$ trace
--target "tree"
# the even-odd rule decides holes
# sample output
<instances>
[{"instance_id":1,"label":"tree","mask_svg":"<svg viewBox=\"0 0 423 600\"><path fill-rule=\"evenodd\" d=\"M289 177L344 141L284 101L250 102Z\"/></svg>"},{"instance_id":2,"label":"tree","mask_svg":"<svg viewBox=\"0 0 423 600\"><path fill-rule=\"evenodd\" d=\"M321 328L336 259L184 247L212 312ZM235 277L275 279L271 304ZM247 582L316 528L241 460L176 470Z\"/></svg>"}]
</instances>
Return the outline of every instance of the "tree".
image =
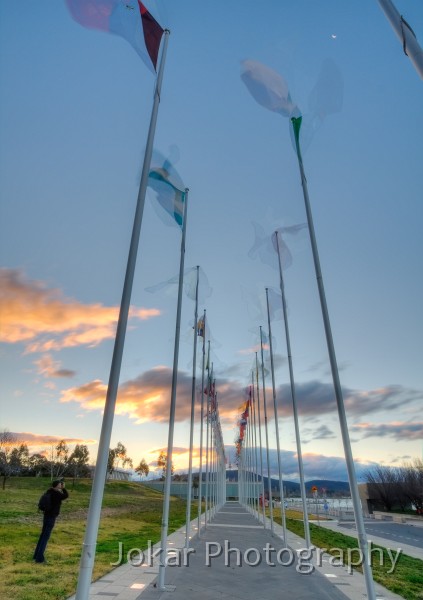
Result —
<instances>
[{"instance_id":1,"label":"tree","mask_svg":"<svg viewBox=\"0 0 423 600\"><path fill-rule=\"evenodd\" d=\"M31 472L35 472L35 476L45 475L49 473L49 462L43 454L37 453L30 456L28 461L29 471Z\"/></svg>"},{"instance_id":2,"label":"tree","mask_svg":"<svg viewBox=\"0 0 423 600\"><path fill-rule=\"evenodd\" d=\"M22 475L23 472L28 469L29 463L29 452L28 447L26 443L22 443L17 446L13 448L10 454L10 464L13 475Z\"/></svg>"},{"instance_id":3,"label":"tree","mask_svg":"<svg viewBox=\"0 0 423 600\"><path fill-rule=\"evenodd\" d=\"M399 507L403 510L411 504L415 506L418 513L423 513L423 460L416 458L413 462L405 463L399 468L378 465L364 474L367 483L369 495L372 499L379 500L387 511L391 511L395 506Z\"/></svg>"},{"instance_id":4,"label":"tree","mask_svg":"<svg viewBox=\"0 0 423 600\"><path fill-rule=\"evenodd\" d=\"M160 478L161 481L164 481L166 477L168 460L167 459L167 454L163 451L161 451L158 458L157 462L157 466L162 470L162 474ZM171 469L171 476L173 475L174 471L174 466L172 462Z\"/></svg>"},{"instance_id":5,"label":"tree","mask_svg":"<svg viewBox=\"0 0 423 600\"><path fill-rule=\"evenodd\" d=\"M55 478L59 478L63 476L68 466L69 456L69 448L66 443L65 440L61 440L55 447L54 462L52 473Z\"/></svg>"},{"instance_id":6,"label":"tree","mask_svg":"<svg viewBox=\"0 0 423 600\"><path fill-rule=\"evenodd\" d=\"M135 472L142 476L144 475L146 478L148 475L150 470L148 465L144 458L142 459L137 467L135 467Z\"/></svg>"},{"instance_id":7,"label":"tree","mask_svg":"<svg viewBox=\"0 0 423 600\"><path fill-rule=\"evenodd\" d=\"M387 466L377 465L372 469L365 472L364 477L368 487L369 496L374 499L379 500L387 511L391 511L394 504L395 494L395 474L393 469Z\"/></svg>"},{"instance_id":8,"label":"tree","mask_svg":"<svg viewBox=\"0 0 423 600\"><path fill-rule=\"evenodd\" d=\"M29 454L27 446L25 443L20 443L15 435L7 430L5 429L0 432L0 473L3 478L3 482L2 486L5 490L6 480L12 475L20 473L25 461L27 461Z\"/></svg>"},{"instance_id":9,"label":"tree","mask_svg":"<svg viewBox=\"0 0 423 600\"><path fill-rule=\"evenodd\" d=\"M133 463L132 459L128 457L126 447L119 441L117 445L114 449L109 449L109 453L107 471L107 475L112 475L115 469L119 468L120 465L122 469L123 468L127 467L132 467Z\"/></svg>"},{"instance_id":10,"label":"tree","mask_svg":"<svg viewBox=\"0 0 423 600\"><path fill-rule=\"evenodd\" d=\"M418 514L423 514L423 461L416 457L413 462L404 463L402 466L402 470L404 474L404 493L410 502L410 503L414 505Z\"/></svg>"},{"instance_id":11,"label":"tree","mask_svg":"<svg viewBox=\"0 0 423 600\"><path fill-rule=\"evenodd\" d=\"M88 471L87 464L88 466L89 455L88 446L81 444L82 445L77 444L69 457L68 462L68 472L72 475L73 479L73 486L75 483L76 478L86 475Z\"/></svg>"}]
</instances>

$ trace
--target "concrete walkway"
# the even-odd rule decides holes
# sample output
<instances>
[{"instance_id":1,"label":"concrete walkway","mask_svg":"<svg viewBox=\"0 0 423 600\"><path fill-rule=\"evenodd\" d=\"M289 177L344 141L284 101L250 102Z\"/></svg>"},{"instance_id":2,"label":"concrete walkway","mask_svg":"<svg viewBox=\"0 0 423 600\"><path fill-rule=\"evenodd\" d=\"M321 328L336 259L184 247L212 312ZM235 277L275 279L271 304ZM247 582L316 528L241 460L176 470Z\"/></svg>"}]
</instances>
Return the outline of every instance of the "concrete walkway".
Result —
<instances>
[{"instance_id":1,"label":"concrete walkway","mask_svg":"<svg viewBox=\"0 0 423 600\"><path fill-rule=\"evenodd\" d=\"M423 561L423 549L416 546L412 546L403 542L403 540L394 541L383 538L381 535L377 536L368 532L367 535L368 541L385 548L397 549L397 546L401 548L403 554L419 559ZM315 524L351 537L358 538L357 529L356 531L355 523L352 528L343 526L336 521L331 520L327 521L320 520L319 522L315 521L309 521ZM423 527L423 522L415 522L412 526L419 527ZM369 529L374 522L373 519L368 521Z\"/></svg>"},{"instance_id":2,"label":"concrete walkway","mask_svg":"<svg viewBox=\"0 0 423 600\"><path fill-rule=\"evenodd\" d=\"M189 554L183 552L185 541L185 527L168 537L168 563L165 576L166 590L157 589L157 580L159 557L149 562L148 557L135 561L140 566L135 566L126 562L91 585L89 600L204 600L223 598L230 600L265 600L287 596L300 600L362 600L367 596L364 577L356 572L349 573L346 567L334 565L330 555L313 553L312 566L309 562L303 539L288 531L286 548L282 539L282 527L275 524L272 536L268 519L265 528L256 518L237 502L227 502L201 531L200 538L197 533L191 541ZM400 600L399 596L375 583L377 599ZM196 520L192 524L193 534L196 533Z\"/></svg>"}]
</instances>

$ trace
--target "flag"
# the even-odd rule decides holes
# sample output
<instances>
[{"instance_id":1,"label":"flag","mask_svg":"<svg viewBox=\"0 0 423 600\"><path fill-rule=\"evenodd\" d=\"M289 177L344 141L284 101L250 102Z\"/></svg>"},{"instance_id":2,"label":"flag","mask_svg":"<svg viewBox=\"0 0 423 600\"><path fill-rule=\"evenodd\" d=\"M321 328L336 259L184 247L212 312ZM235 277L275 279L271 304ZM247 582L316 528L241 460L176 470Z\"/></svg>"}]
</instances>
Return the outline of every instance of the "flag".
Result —
<instances>
[{"instance_id":1,"label":"flag","mask_svg":"<svg viewBox=\"0 0 423 600\"><path fill-rule=\"evenodd\" d=\"M164 158L159 152L154 150L148 180L148 186L156 193L157 201L182 229L183 225L185 194L185 187L178 173L169 160Z\"/></svg>"},{"instance_id":2,"label":"flag","mask_svg":"<svg viewBox=\"0 0 423 600\"><path fill-rule=\"evenodd\" d=\"M252 246L248 252L248 257L252 259L258 258L261 262L270 266L276 269L278 264L277 253L277 245L274 233L278 233L279 248L281 259L283 269L287 269L293 263L292 255L287 245L282 237L282 234L288 234L293 235L298 233L302 229L307 227L306 223L297 224L292 226L278 227L274 230L272 234L267 233L261 224L252 221L254 232L254 241Z\"/></svg>"},{"instance_id":3,"label":"flag","mask_svg":"<svg viewBox=\"0 0 423 600\"><path fill-rule=\"evenodd\" d=\"M279 320L283 318L283 310L282 297L280 293L276 291L272 288L268 288L268 294L269 314L271 320Z\"/></svg>"},{"instance_id":4,"label":"flag","mask_svg":"<svg viewBox=\"0 0 423 600\"><path fill-rule=\"evenodd\" d=\"M81 25L88 28L109 32L123 37L130 43L149 69L154 72L156 69L159 49L161 40L164 30L146 8L140 0L65 0L66 4L73 19Z\"/></svg>"},{"instance_id":5,"label":"flag","mask_svg":"<svg viewBox=\"0 0 423 600\"><path fill-rule=\"evenodd\" d=\"M297 116L298 109L291 99L287 84L281 75L259 62L252 60L245 60L241 62L242 68L241 78L254 99L261 105L270 110L288 117L293 115Z\"/></svg>"},{"instance_id":6,"label":"flag","mask_svg":"<svg viewBox=\"0 0 423 600\"><path fill-rule=\"evenodd\" d=\"M343 90L344 86L343 79L341 72L335 63L330 59L326 58L323 62L321 68L316 84L311 91L308 99L308 103L311 114L316 117L322 122L327 115L336 113L341 111L343 103Z\"/></svg>"},{"instance_id":7,"label":"flag","mask_svg":"<svg viewBox=\"0 0 423 600\"><path fill-rule=\"evenodd\" d=\"M197 327L197 335L201 337L204 337L205 331L205 323L204 316L203 316L198 320Z\"/></svg>"}]
</instances>

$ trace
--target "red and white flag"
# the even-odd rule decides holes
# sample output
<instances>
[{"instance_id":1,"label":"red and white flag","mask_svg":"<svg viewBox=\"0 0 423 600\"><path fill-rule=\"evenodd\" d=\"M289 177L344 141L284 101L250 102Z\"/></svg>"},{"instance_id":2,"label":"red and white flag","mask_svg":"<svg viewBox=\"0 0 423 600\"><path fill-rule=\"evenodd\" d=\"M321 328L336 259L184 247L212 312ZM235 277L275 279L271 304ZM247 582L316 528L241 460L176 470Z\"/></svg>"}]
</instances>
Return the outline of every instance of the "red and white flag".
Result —
<instances>
[{"instance_id":1,"label":"red and white flag","mask_svg":"<svg viewBox=\"0 0 423 600\"><path fill-rule=\"evenodd\" d=\"M67 6L73 19L85 27L113 33L124 38L131 44L150 70L156 71L160 43L164 30L146 8L140 0L65 0Z\"/></svg>"}]
</instances>

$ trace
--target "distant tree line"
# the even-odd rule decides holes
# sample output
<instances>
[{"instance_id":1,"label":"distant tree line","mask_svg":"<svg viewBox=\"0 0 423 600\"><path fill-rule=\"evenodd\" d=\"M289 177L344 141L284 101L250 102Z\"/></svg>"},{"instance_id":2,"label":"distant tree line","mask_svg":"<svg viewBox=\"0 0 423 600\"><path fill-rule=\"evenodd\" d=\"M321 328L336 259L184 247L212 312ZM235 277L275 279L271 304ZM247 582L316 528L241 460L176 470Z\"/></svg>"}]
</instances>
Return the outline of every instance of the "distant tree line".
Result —
<instances>
[{"instance_id":1,"label":"distant tree line","mask_svg":"<svg viewBox=\"0 0 423 600\"><path fill-rule=\"evenodd\" d=\"M0 432L0 473L3 490L8 478L14 476L49 476L53 479L63 477L70 477L74 480L80 477L85 477L90 474L88 446L82 444L76 444L72 452L64 439L52 444L43 452L30 455L28 445L24 442L20 442L10 431L4 430Z\"/></svg>"},{"instance_id":2,"label":"distant tree line","mask_svg":"<svg viewBox=\"0 0 423 600\"><path fill-rule=\"evenodd\" d=\"M367 484L369 498L376 501L382 505L387 512L397 508L403 511L414 507L418 515L423 513L423 461L417 458L412 461L403 463L400 467L383 466L379 465L369 470L364 473L364 478Z\"/></svg>"},{"instance_id":3,"label":"distant tree line","mask_svg":"<svg viewBox=\"0 0 423 600\"><path fill-rule=\"evenodd\" d=\"M0 433L0 474L3 490L9 477L16 476L24 477L29 476L49 476L52 480L62 477L72 478L74 482L79 478L91 476L93 467L89 465L90 454L86 444L77 444L71 449L64 439L50 444L46 449L38 453L30 454L27 443L20 441L13 433L3 429ZM126 447L119 441L115 448L109 448L107 471L107 478L112 477L115 470L133 467L133 461L128 455ZM143 458L134 470L141 476L148 476L151 468Z\"/></svg>"}]
</instances>

